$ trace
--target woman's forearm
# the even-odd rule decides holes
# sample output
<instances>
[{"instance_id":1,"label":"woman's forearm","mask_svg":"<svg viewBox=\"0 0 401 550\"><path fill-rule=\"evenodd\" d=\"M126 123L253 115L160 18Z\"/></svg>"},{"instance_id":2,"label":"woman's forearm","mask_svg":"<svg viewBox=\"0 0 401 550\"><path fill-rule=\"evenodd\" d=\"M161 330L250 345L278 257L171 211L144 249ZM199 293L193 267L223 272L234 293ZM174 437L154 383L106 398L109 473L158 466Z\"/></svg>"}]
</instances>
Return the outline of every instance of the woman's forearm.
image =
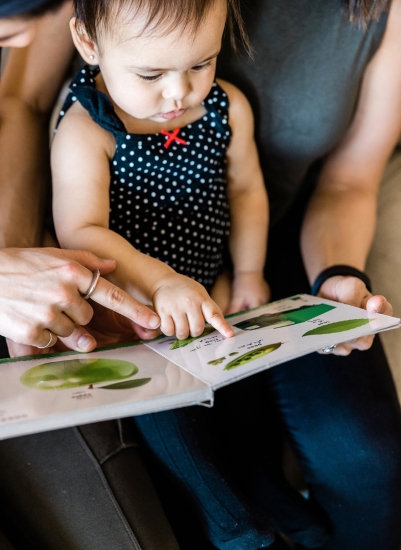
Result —
<instances>
[{"instance_id":1,"label":"woman's forearm","mask_svg":"<svg viewBox=\"0 0 401 550\"><path fill-rule=\"evenodd\" d=\"M66 74L73 50L68 24L73 11L71 6L67 1L59 10L50 12L36 22L37 31L34 39L30 45L24 48L11 48L0 83L0 247L22 247L35 246L40 245L43 225L43 214L46 197L46 187L49 171L49 144L48 125L49 117Z\"/></svg>"},{"instance_id":2,"label":"woman's forearm","mask_svg":"<svg viewBox=\"0 0 401 550\"><path fill-rule=\"evenodd\" d=\"M308 277L311 283L321 271L332 265L345 264L364 270L366 261L375 231L377 194L374 190L367 191L361 188L335 189L336 188L316 190L309 204L303 225L301 236L301 249Z\"/></svg>"},{"instance_id":3,"label":"woman's forearm","mask_svg":"<svg viewBox=\"0 0 401 550\"><path fill-rule=\"evenodd\" d=\"M0 103L0 248L13 247L26 247L39 246L41 242L43 226L43 217L49 169L48 152L48 136L45 121L27 105L15 98L5 98Z\"/></svg>"}]
</instances>

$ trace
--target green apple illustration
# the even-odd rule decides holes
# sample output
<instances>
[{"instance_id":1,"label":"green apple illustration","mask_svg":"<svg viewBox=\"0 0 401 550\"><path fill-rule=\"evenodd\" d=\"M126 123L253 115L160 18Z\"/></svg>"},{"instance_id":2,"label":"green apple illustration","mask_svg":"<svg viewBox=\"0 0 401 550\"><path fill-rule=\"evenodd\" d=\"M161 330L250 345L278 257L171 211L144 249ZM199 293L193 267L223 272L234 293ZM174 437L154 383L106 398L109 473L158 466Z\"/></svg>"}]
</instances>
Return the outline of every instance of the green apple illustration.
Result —
<instances>
[{"instance_id":1,"label":"green apple illustration","mask_svg":"<svg viewBox=\"0 0 401 550\"><path fill-rule=\"evenodd\" d=\"M230 370L239 367L264 356L274 351L280 347L283 343L276 343L256 348L236 358L227 364L224 370Z\"/></svg>"},{"instance_id":2,"label":"green apple illustration","mask_svg":"<svg viewBox=\"0 0 401 550\"><path fill-rule=\"evenodd\" d=\"M21 382L28 387L42 390L67 389L83 386L89 386L94 384L124 380L138 373L138 367L134 364L127 361L110 359L72 359L41 364L31 368L22 374L20 378Z\"/></svg>"}]
</instances>

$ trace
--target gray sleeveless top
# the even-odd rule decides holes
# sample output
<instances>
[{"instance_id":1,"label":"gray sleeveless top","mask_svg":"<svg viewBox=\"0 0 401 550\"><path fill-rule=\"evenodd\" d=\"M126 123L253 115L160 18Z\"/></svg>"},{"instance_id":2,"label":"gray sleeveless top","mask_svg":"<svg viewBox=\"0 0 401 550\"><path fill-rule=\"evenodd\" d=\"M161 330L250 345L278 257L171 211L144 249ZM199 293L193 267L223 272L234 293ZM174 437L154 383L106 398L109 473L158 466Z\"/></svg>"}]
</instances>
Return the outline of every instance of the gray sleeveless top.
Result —
<instances>
[{"instance_id":1,"label":"gray sleeveless top","mask_svg":"<svg viewBox=\"0 0 401 550\"><path fill-rule=\"evenodd\" d=\"M253 61L244 53L234 54L226 44L219 59L218 75L232 82L242 89L250 101L255 115L256 133L262 167L271 202L271 223L281 219L311 177L314 164L325 156L338 142L347 130L355 109L364 70L380 45L386 27L387 15L383 15L379 21L371 23L366 32L349 22L342 8L342 0L249 0L242 2L242 11L255 53Z\"/></svg>"}]
</instances>

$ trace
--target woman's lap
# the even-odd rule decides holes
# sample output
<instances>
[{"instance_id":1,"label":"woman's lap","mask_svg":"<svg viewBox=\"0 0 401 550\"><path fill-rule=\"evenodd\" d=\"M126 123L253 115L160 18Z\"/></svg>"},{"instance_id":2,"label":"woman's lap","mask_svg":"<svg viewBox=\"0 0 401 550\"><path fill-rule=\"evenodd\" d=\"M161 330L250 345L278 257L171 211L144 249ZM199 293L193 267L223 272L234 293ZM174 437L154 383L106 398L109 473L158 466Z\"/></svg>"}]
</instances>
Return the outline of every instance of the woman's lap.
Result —
<instances>
[{"instance_id":1,"label":"woman's lap","mask_svg":"<svg viewBox=\"0 0 401 550\"><path fill-rule=\"evenodd\" d=\"M364 352L354 351L347 357L326 356L315 353L295 360L265 373L271 387L287 432L299 457L313 496L330 516L332 536L326 549L364 548L399 548L401 537L399 523L401 512L401 492L393 488L401 486L401 423L400 408L390 369L378 336L371 349ZM267 268L276 298L308 290L308 281L303 267L298 241L295 237L300 232L302 199L271 234L270 261ZM377 502L382 503L381 514L377 508ZM345 540L341 539L340 526Z\"/></svg>"},{"instance_id":2,"label":"woman's lap","mask_svg":"<svg viewBox=\"0 0 401 550\"><path fill-rule=\"evenodd\" d=\"M398 489L401 485L401 426L399 405L389 369L384 356L380 342L377 338L370 352L354 352L347 358L314 354L313 361L306 357L293 361L282 368L274 369L267 374L286 429L305 475L305 479L310 489L310 498L318 504L330 520L330 539L324 546L325 550L341 550L399 549L401 540L401 493Z\"/></svg>"},{"instance_id":3,"label":"woman's lap","mask_svg":"<svg viewBox=\"0 0 401 550\"><path fill-rule=\"evenodd\" d=\"M191 507L202 519L210 540L218 548L261 548L269 542L268 523L308 547L321 547L328 550L377 550L398 550L400 542L401 486L401 433L399 408L388 367L377 361L384 357L378 340L370 352L354 352L348 359L315 355L313 360L307 358L299 359L218 391L214 410L191 409L172 411L137 418L137 424L159 466L159 474L165 478L160 485L169 495L175 483L166 484L166 477L174 478L181 506ZM284 480L280 464L280 439L276 430L278 413L291 440L304 472L310 491L310 501L304 501ZM180 512L172 521L177 529L180 542L187 541L186 520L180 525ZM166 505L179 506L172 498L166 498ZM324 545L326 527L330 537ZM216 531L215 521L222 530ZM277 409L268 404L274 402Z\"/></svg>"}]
</instances>

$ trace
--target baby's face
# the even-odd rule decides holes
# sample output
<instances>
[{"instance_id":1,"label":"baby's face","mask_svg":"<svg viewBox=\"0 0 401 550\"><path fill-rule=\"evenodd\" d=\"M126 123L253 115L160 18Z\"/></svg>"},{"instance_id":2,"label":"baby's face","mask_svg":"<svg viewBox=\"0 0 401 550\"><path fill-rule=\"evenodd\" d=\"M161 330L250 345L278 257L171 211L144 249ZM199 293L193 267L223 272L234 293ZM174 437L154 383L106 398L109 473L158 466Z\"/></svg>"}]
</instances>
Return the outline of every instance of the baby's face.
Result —
<instances>
[{"instance_id":1,"label":"baby's face","mask_svg":"<svg viewBox=\"0 0 401 550\"><path fill-rule=\"evenodd\" d=\"M109 35L100 38L96 53L103 81L112 100L122 111L137 119L147 119L161 123L181 116L188 110L199 106L210 91L215 76L216 57L220 50L226 15L226 2L217 1L195 32L178 28L174 32L164 35L155 31L146 31L142 36L138 36L144 23L137 18L135 22L124 25L120 30L118 37Z\"/></svg>"}]
</instances>

